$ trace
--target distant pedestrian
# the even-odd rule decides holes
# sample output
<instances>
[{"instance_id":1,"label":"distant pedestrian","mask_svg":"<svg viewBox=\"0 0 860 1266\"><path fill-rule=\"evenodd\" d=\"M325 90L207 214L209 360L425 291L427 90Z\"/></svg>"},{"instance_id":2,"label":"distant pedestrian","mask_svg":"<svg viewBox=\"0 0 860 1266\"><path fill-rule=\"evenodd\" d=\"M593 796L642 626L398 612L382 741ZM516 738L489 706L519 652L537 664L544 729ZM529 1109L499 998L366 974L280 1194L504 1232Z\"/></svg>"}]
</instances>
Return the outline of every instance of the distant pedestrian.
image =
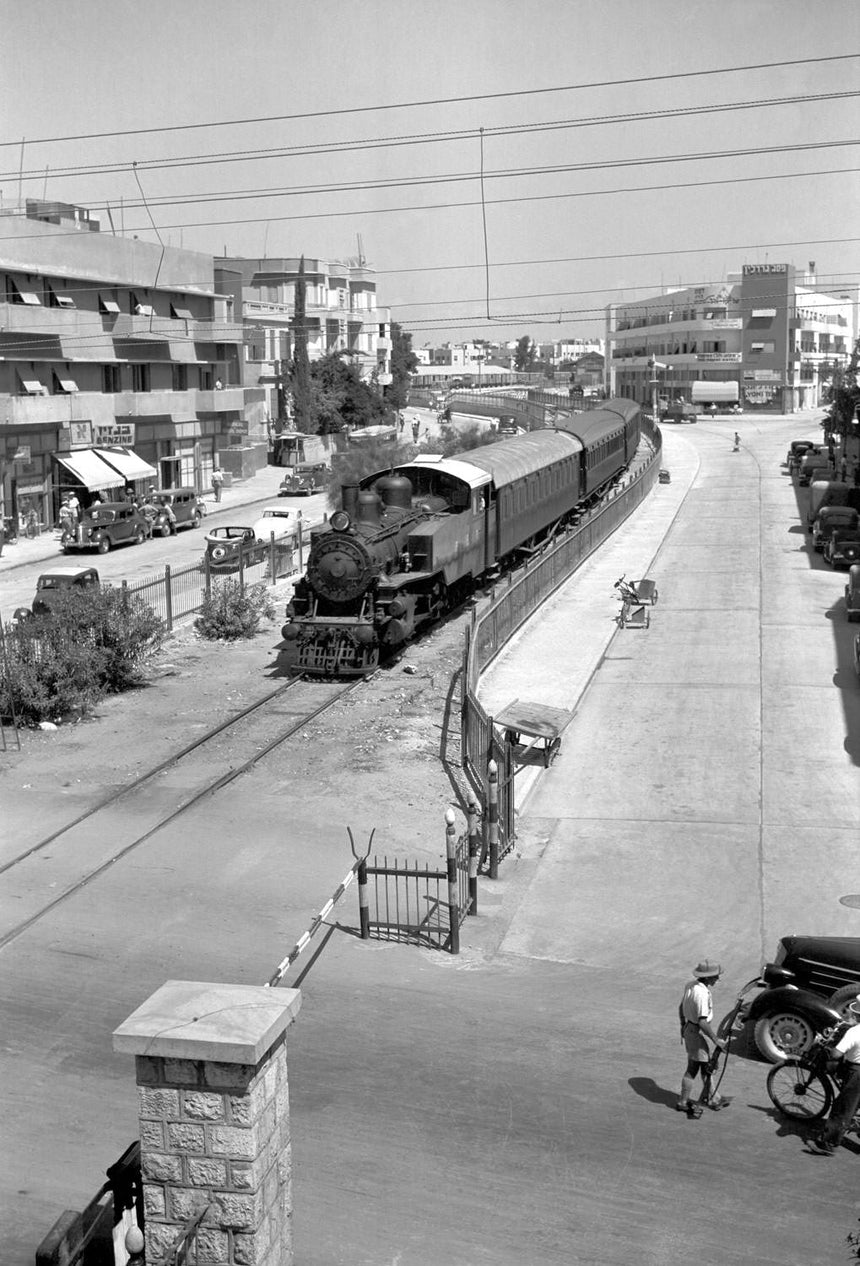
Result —
<instances>
[{"instance_id":1,"label":"distant pedestrian","mask_svg":"<svg viewBox=\"0 0 860 1266\"><path fill-rule=\"evenodd\" d=\"M212 472L211 479L211 483L214 493L216 503L220 503L222 490L223 478L223 473L220 466L215 466Z\"/></svg>"},{"instance_id":2,"label":"distant pedestrian","mask_svg":"<svg viewBox=\"0 0 860 1266\"><path fill-rule=\"evenodd\" d=\"M740 446L741 438L738 432L734 432L734 446L733 451L739 451Z\"/></svg>"},{"instance_id":3,"label":"distant pedestrian","mask_svg":"<svg viewBox=\"0 0 860 1266\"><path fill-rule=\"evenodd\" d=\"M398 413L398 421L399 431L402 435L405 427L405 420L402 413Z\"/></svg>"},{"instance_id":4,"label":"distant pedestrian","mask_svg":"<svg viewBox=\"0 0 860 1266\"><path fill-rule=\"evenodd\" d=\"M686 1113L692 1120L702 1116L702 1103L716 1111L729 1106L730 1100L721 1096L712 1097L712 1051L707 1043L712 1042L717 1049L726 1050L727 1042L717 1036L712 1026L713 1016L713 1003L711 990L722 973L721 965L704 960L694 969L693 978L686 986L678 1009L681 1028L681 1039L687 1052L687 1066L682 1079L680 1096L675 1110ZM693 1102L692 1097L696 1075L701 1077L703 1085L702 1096L698 1103Z\"/></svg>"},{"instance_id":5,"label":"distant pedestrian","mask_svg":"<svg viewBox=\"0 0 860 1266\"><path fill-rule=\"evenodd\" d=\"M77 524L80 516L80 502L75 492L73 491L69 494L67 503L71 515L72 515L74 523Z\"/></svg>"},{"instance_id":6,"label":"distant pedestrian","mask_svg":"<svg viewBox=\"0 0 860 1266\"><path fill-rule=\"evenodd\" d=\"M847 462L845 456L843 455L840 462L840 479L843 483L847 481Z\"/></svg>"},{"instance_id":7,"label":"distant pedestrian","mask_svg":"<svg viewBox=\"0 0 860 1266\"><path fill-rule=\"evenodd\" d=\"M416 418L412 423L412 434L413 440L416 444L418 442L420 431L420 423Z\"/></svg>"}]
</instances>

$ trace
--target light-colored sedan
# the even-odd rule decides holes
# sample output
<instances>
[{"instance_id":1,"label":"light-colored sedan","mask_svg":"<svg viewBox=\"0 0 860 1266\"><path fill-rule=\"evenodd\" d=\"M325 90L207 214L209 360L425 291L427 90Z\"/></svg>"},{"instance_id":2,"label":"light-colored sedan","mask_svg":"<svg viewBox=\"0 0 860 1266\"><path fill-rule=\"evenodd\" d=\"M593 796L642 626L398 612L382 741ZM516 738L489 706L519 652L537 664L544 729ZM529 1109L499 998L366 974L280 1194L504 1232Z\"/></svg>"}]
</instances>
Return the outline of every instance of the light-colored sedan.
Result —
<instances>
[{"instance_id":1,"label":"light-colored sedan","mask_svg":"<svg viewBox=\"0 0 860 1266\"><path fill-rule=\"evenodd\" d=\"M298 534L298 528L302 520L302 512L293 508L281 505L273 505L263 509L260 517L253 523L252 528L256 540L267 543L271 540L272 533L279 540L285 538L296 538Z\"/></svg>"}]
</instances>

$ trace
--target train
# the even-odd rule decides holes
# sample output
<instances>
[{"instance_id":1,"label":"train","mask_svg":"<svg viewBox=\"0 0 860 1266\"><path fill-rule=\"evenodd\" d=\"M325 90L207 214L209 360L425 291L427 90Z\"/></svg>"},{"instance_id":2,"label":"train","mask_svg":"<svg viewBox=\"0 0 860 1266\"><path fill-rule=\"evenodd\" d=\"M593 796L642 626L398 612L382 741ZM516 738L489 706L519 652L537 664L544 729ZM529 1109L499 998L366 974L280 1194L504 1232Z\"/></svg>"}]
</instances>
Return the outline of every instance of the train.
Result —
<instances>
[{"instance_id":1,"label":"train","mask_svg":"<svg viewBox=\"0 0 860 1266\"><path fill-rule=\"evenodd\" d=\"M282 631L285 642L296 644L291 672L307 676L356 677L366 675L426 626L463 602L476 586L529 553L537 552L563 524L595 502L628 467L641 441L641 410L633 400L613 399L597 410L556 420L556 425L450 456L424 455L341 487L342 504L324 524L312 530L306 574L297 582Z\"/></svg>"}]
</instances>

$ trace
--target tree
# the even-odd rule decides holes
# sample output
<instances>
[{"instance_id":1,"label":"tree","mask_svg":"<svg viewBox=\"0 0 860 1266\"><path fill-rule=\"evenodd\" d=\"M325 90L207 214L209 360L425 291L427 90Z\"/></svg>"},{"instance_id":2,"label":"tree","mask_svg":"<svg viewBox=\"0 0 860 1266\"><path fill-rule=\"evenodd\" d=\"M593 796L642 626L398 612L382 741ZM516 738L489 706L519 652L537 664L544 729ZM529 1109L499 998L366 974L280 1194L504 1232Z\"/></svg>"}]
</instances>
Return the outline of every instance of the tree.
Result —
<instances>
[{"instance_id":1,"label":"tree","mask_svg":"<svg viewBox=\"0 0 860 1266\"><path fill-rule=\"evenodd\" d=\"M528 372L534 364L536 353L536 346L528 335L524 335L517 342L515 352L515 367L518 372Z\"/></svg>"},{"instance_id":2,"label":"tree","mask_svg":"<svg viewBox=\"0 0 860 1266\"><path fill-rule=\"evenodd\" d=\"M386 392L386 400L394 410L403 409L407 404L410 375L417 368L419 361L412 349L412 335L404 331L398 323L392 321L391 326L392 350L390 360L392 381Z\"/></svg>"},{"instance_id":3,"label":"tree","mask_svg":"<svg viewBox=\"0 0 860 1266\"><path fill-rule=\"evenodd\" d=\"M306 290L304 256L302 256L296 281L293 326L294 352L290 370L290 384L293 400L295 429L306 434L317 433L317 422L313 411L310 384L310 370L307 345Z\"/></svg>"},{"instance_id":4,"label":"tree","mask_svg":"<svg viewBox=\"0 0 860 1266\"><path fill-rule=\"evenodd\" d=\"M856 428L857 411L860 404L860 387L858 383L858 368L860 368L860 337L855 343L847 366L835 369L828 391L829 399L832 406L831 412L833 433L846 437L857 433Z\"/></svg>"},{"instance_id":5,"label":"tree","mask_svg":"<svg viewBox=\"0 0 860 1266\"><path fill-rule=\"evenodd\" d=\"M362 381L358 368L346 360L344 353L331 353L310 366L310 393L312 412L316 422L316 433L321 434L340 432L346 427L353 429L384 422L386 414L385 405L379 395L366 383Z\"/></svg>"}]
</instances>

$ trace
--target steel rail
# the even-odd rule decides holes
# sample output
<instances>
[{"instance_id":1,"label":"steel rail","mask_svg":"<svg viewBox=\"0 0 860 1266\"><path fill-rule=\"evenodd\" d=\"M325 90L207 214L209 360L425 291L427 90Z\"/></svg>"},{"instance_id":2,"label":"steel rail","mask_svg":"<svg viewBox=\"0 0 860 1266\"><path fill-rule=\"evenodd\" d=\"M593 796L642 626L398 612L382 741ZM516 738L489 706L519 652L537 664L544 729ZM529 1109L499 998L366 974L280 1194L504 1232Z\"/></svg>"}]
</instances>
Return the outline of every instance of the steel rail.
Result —
<instances>
[{"instance_id":1,"label":"steel rail","mask_svg":"<svg viewBox=\"0 0 860 1266\"><path fill-rule=\"evenodd\" d=\"M356 680L310 712L303 715L242 764L232 768L202 788L152 827L94 868L32 915L11 929L0 938L0 951L56 908L103 874L169 824L208 796L217 792L250 769L304 726L328 710L366 682L367 677ZM286 687L281 687L268 698L283 693ZM187 750L192 750L200 744L195 743ZM222 726L213 732L218 732L226 727ZM107 804L114 802L112 797ZM254 711L253 707L245 711Z\"/></svg>"},{"instance_id":2,"label":"steel rail","mask_svg":"<svg viewBox=\"0 0 860 1266\"><path fill-rule=\"evenodd\" d=\"M239 712L235 713L156 766L143 773L126 786L113 792L109 796L93 805L37 843L31 846L22 853L0 865L0 876L15 866L54 842L58 838L102 810L112 805L150 779L163 772L224 731L244 719L260 707L298 685L304 679L297 677L264 696Z\"/></svg>"}]
</instances>

